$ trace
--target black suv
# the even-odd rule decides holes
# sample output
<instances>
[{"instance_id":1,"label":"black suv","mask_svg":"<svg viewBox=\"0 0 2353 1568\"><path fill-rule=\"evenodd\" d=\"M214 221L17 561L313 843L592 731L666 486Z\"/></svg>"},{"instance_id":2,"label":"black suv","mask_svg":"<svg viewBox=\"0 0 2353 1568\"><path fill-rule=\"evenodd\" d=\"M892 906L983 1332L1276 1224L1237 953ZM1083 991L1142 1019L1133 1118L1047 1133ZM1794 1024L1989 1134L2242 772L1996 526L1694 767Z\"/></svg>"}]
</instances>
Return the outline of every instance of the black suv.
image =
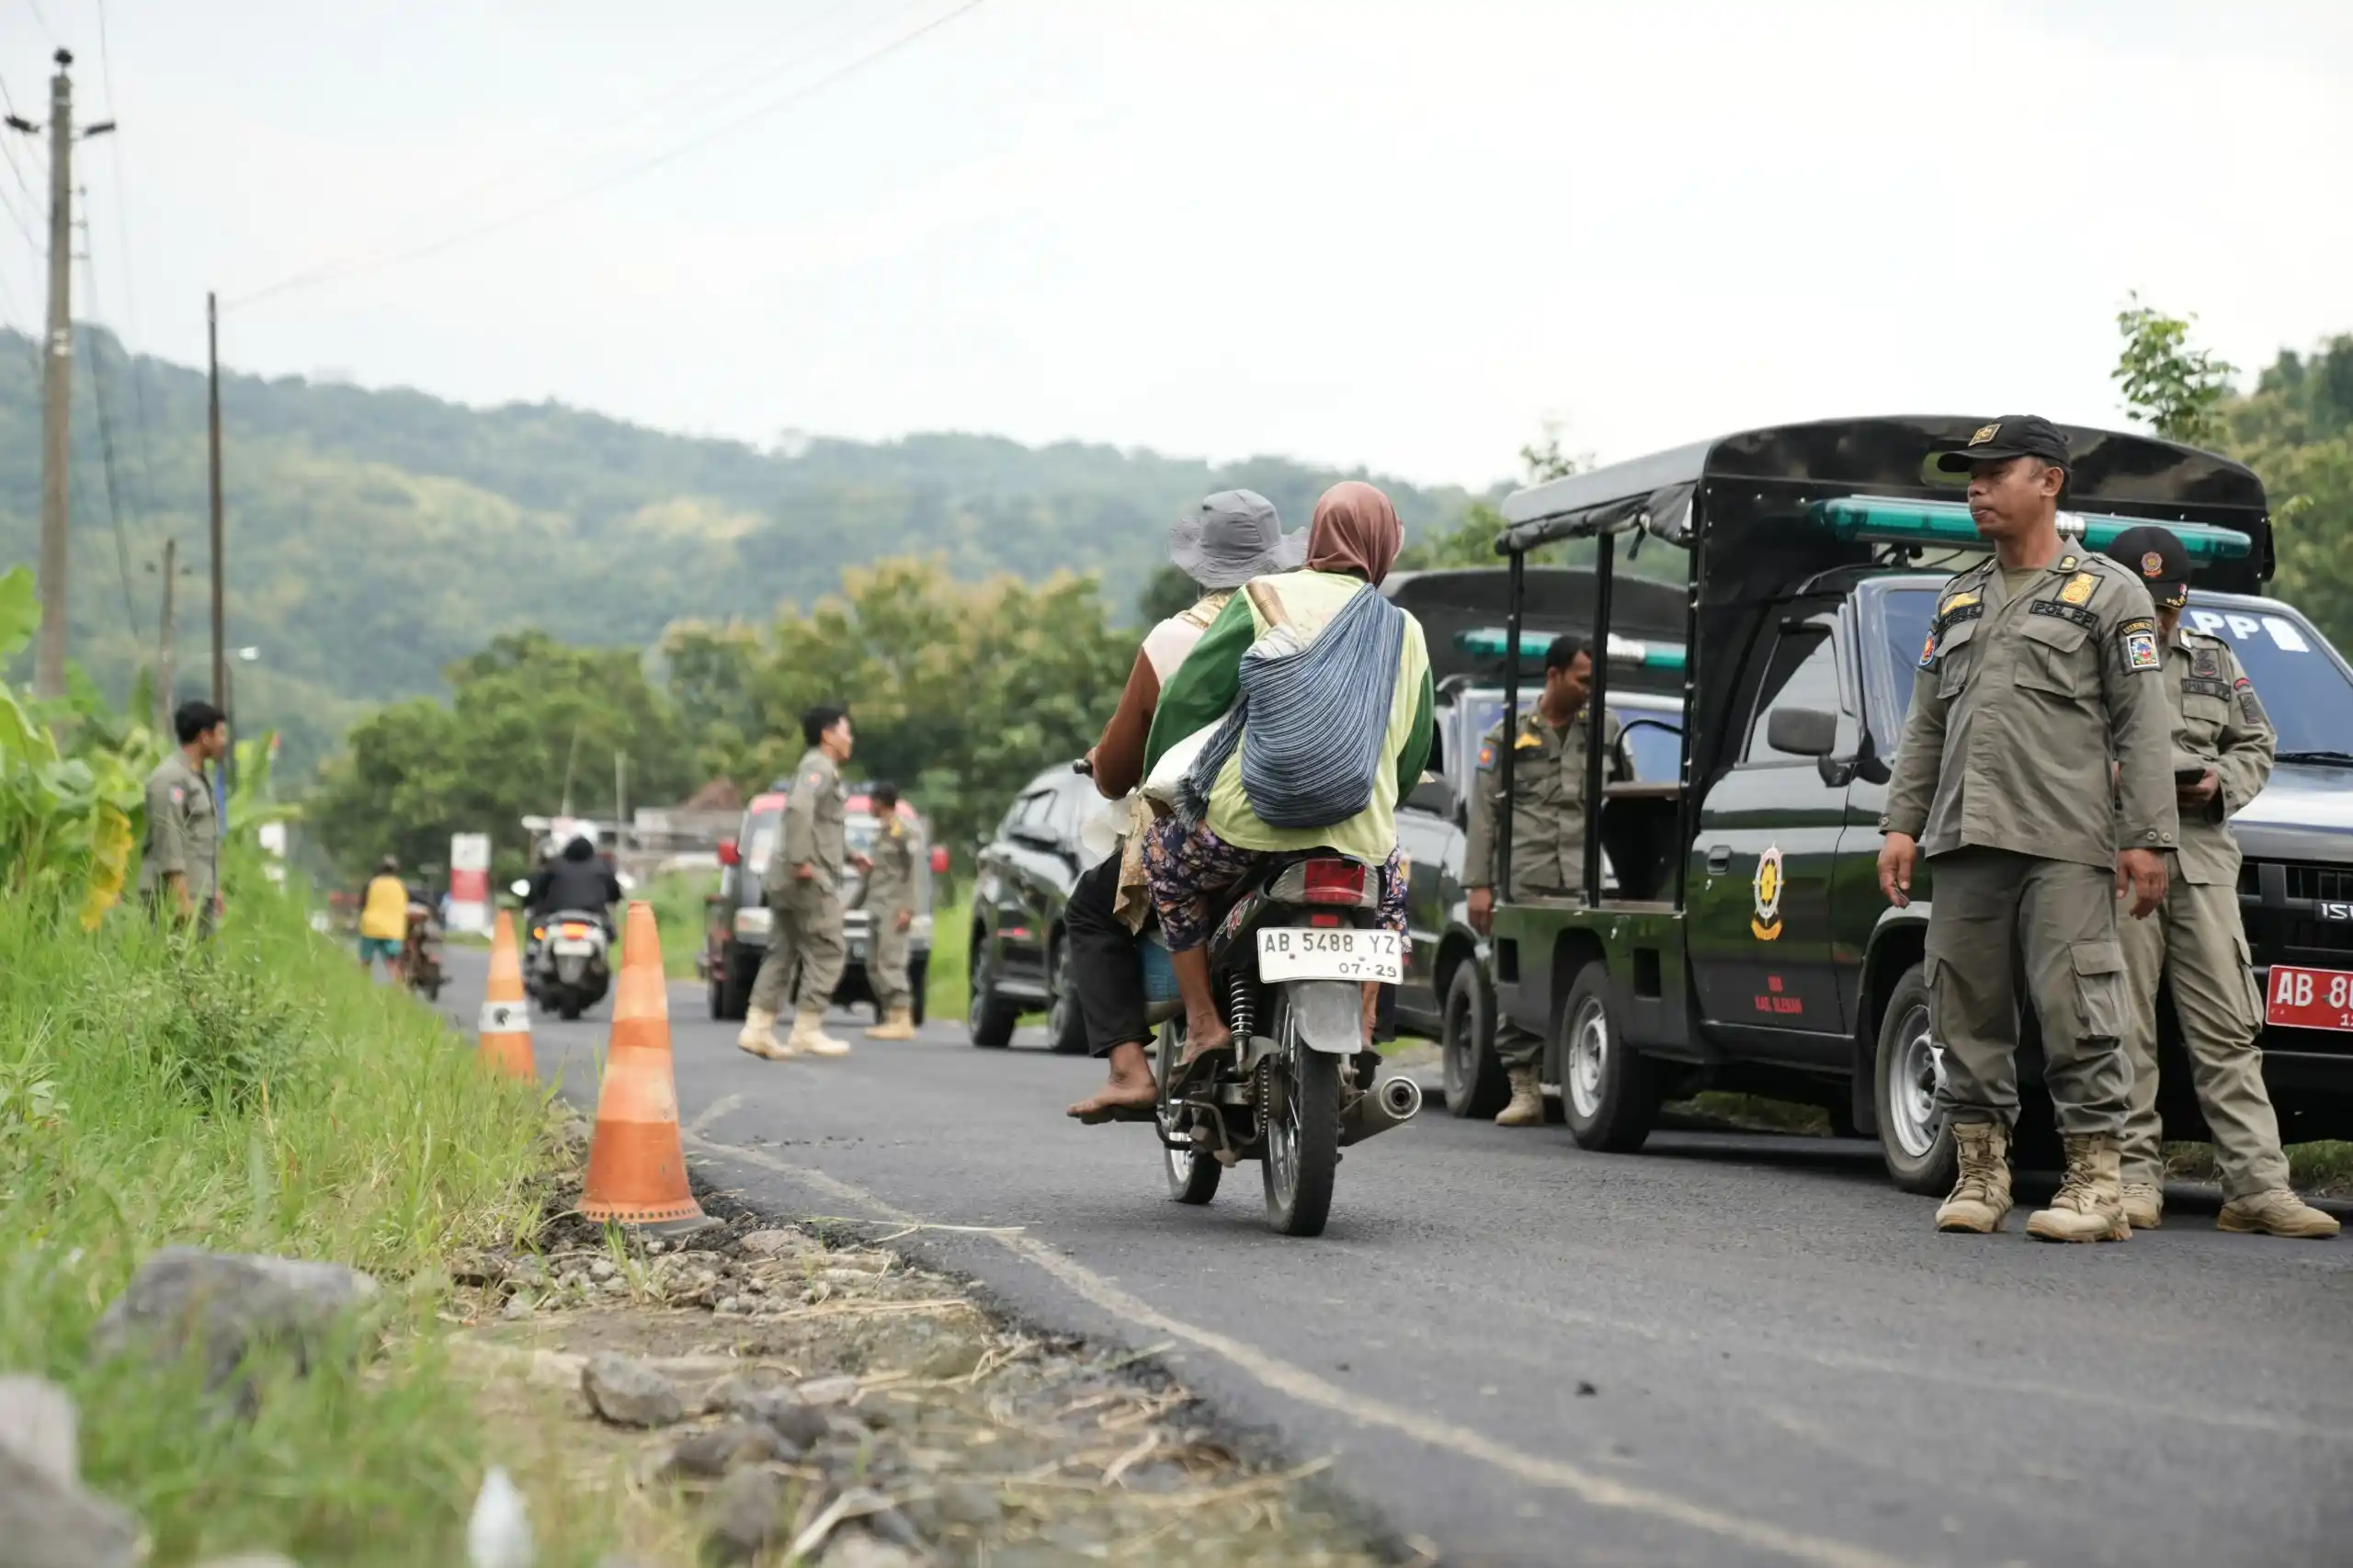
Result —
<instances>
[{"instance_id":1,"label":"black suv","mask_svg":"<svg viewBox=\"0 0 2353 1568\"><path fill-rule=\"evenodd\" d=\"M1005 1048L1024 1014L1045 1011L1051 1047L1060 1054L1082 1054L1086 1049L1085 1027L1067 972L1068 950L1062 921L1072 886L1086 864L1080 831L1088 819L1112 805L1066 763L1040 773L1017 795L995 833L978 853L971 913L969 1028L974 1046Z\"/></svg>"}]
</instances>

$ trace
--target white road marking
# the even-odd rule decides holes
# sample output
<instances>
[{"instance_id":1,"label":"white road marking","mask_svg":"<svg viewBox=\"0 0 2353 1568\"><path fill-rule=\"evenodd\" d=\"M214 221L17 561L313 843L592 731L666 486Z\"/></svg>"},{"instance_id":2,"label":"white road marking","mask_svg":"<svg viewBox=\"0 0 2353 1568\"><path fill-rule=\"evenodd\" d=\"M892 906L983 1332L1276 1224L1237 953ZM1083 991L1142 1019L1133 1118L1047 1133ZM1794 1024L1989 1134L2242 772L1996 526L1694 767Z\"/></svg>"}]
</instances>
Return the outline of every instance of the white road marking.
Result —
<instances>
[{"instance_id":1,"label":"white road marking","mask_svg":"<svg viewBox=\"0 0 2353 1568\"><path fill-rule=\"evenodd\" d=\"M1476 1431L1354 1392L1230 1335L1177 1320L1027 1234L989 1233L989 1239L1046 1273L1088 1302L1131 1325L1152 1330L1217 1356L1275 1392L1368 1426L1383 1427L1425 1444L1480 1462L1528 1483L1568 1493L1592 1506L1620 1510L1823 1568L1911 1568L1909 1562L1859 1545L1731 1514L1672 1494L1627 1483L1571 1463L1524 1453ZM903 1224L922 1225L924 1221L853 1184L759 1151L719 1142L691 1132L686 1142L699 1153L765 1168ZM708 1110L697 1124L714 1119Z\"/></svg>"}]
</instances>

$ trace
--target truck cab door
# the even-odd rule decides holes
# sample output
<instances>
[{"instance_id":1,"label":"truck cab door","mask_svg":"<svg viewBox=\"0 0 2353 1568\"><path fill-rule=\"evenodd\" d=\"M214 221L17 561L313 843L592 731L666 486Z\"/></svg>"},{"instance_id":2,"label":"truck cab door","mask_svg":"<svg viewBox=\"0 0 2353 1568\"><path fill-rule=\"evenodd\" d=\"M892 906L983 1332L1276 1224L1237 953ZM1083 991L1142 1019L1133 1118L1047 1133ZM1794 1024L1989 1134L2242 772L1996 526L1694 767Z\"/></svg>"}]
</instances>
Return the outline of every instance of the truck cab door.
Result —
<instances>
[{"instance_id":1,"label":"truck cab door","mask_svg":"<svg viewBox=\"0 0 2353 1568\"><path fill-rule=\"evenodd\" d=\"M1765 633L1764 674L1754 697L1740 759L1711 789L1700 808L1687 882L1688 960L1702 1015L1726 1042L1744 1044L1762 1060L1846 1067L1851 1061L1841 962L1831 911L1840 844L1848 818L1847 770L1836 759L1854 756L1860 728L1837 604L1801 602Z\"/></svg>"}]
</instances>

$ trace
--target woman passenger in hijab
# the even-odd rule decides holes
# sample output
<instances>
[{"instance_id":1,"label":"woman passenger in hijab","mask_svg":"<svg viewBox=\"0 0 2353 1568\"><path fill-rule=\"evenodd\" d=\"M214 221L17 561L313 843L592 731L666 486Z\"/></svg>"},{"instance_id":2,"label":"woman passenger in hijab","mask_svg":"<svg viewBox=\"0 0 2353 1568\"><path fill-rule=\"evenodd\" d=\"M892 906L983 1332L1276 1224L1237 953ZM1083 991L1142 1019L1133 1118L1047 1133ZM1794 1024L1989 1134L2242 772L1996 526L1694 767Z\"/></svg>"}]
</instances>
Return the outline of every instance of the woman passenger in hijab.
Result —
<instances>
[{"instance_id":1,"label":"woman passenger in hijab","mask_svg":"<svg viewBox=\"0 0 2353 1568\"><path fill-rule=\"evenodd\" d=\"M1198 822L1175 814L1159 820L1147 837L1145 859L1153 900L1188 1012L1187 1062L1230 1045L1231 1032L1211 994L1207 948L1213 896L1243 880L1266 854L1327 846L1384 869L1379 919L1392 932L1404 930L1406 885L1395 833L1395 808L1422 775L1431 743L1433 690L1424 636L1417 621L1404 614L1404 632L1381 755L1394 761L1377 780L1366 806L1344 822L1313 828L1277 828L1258 817L1242 784L1240 747L1220 770ZM1273 625L1263 601L1271 600L1302 644L1309 643L1360 593L1377 593L1402 545L1402 527L1389 497L1368 483L1347 480L1326 490L1314 509L1302 568L1256 580L1233 598L1161 694L1147 746L1146 774L1172 745L1222 719L1239 696L1242 658ZM1370 1024L1374 989L1368 987L1366 1016Z\"/></svg>"}]
</instances>

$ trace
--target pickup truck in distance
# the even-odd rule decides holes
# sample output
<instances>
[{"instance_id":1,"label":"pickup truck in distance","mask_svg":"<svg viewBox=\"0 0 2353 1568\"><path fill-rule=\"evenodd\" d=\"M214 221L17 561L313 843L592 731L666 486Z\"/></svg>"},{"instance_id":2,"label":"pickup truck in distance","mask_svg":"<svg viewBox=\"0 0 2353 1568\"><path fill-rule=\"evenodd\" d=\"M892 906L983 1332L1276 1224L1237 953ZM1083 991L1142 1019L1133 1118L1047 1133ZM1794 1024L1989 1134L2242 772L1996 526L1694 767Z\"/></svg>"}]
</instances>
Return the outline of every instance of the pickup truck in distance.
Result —
<instances>
[{"instance_id":1,"label":"pickup truck in distance","mask_svg":"<svg viewBox=\"0 0 2353 1568\"><path fill-rule=\"evenodd\" d=\"M1594 860L1605 850L1619 884L1582 900L1503 899L1496 912L1494 968L1506 1011L1552 1021L1551 1055L1571 1131L1588 1148L1640 1148L1663 1101L1714 1086L1821 1104L1841 1129L1878 1137L1891 1176L1909 1190L1940 1193L1951 1181L1951 1143L1932 1106L1938 1055L1921 966L1934 864L1924 860L1908 909L1891 908L1877 886L1878 820L1938 589L1974 556L1967 511L1923 472L1930 447L1970 430L1968 420L1875 420L1754 432L1537 487L1506 502L1506 549L1592 536L1606 575L1615 536L1640 529L1689 551L1694 586L1681 783L1614 785L1605 790ZM2234 822L2247 860L2241 893L2256 972L2270 1002L2266 1071L2286 1141L2353 1135L2353 670L2291 607L2256 596L2271 555L2261 483L2228 460L2145 437L2073 428L2072 550L2091 551L2126 523L2158 520L2182 535L2197 567L2187 625L2230 639L2279 729L2280 760L2269 787ZM2161 1109L2169 1139L2204 1136L2168 1000L2160 996ZM2031 1014L2023 1021L2021 1148L2027 1159L2056 1149Z\"/></svg>"}]
</instances>

